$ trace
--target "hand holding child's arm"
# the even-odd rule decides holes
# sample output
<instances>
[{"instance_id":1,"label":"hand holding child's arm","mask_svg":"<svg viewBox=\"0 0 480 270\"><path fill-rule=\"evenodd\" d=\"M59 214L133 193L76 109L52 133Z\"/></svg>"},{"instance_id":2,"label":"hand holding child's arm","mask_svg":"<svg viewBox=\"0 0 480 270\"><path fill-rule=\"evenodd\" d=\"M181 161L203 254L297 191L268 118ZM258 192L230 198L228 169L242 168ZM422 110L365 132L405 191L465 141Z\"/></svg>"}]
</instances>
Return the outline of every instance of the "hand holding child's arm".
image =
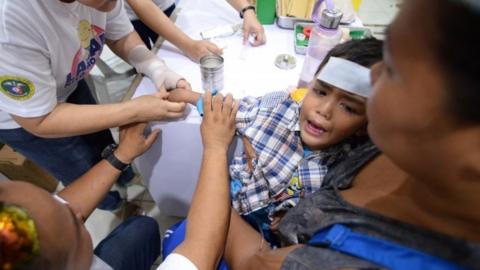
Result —
<instances>
[{"instance_id":1,"label":"hand holding child's arm","mask_svg":"<svg viewBox=\"0 0 480 270\"><path fill-rule=\"evenodd\" d=\"M227 155L227 151L235 131L235 117L238 107L238 103L234 101L231 95L224 97L220 94L213 97L208 90L204 96L204 116L201 126L202 141L204 147L202 163L199 179L192 201L188 216L188 220L185 240L174 252L184 255L199 269L215 269L218 262L223 253L230 219L230 199Z\"/></svg>"},{"instance_id":2,"label":"hand holding child's arm","mask_svg":"<svg viewBox=\"0 0 480 270\"><path fill-rule=\"evenodd\" d=\"M215 148L220 148L226 151L235 133L235 118L238 108L238 102L234 101L232 95L228 94L225 98L220 93L212 97L211 91L206 91L203 102L204 102L204 118L201 125L202 142L203 142L204 149Z\"/></svg>"}]
</instances>

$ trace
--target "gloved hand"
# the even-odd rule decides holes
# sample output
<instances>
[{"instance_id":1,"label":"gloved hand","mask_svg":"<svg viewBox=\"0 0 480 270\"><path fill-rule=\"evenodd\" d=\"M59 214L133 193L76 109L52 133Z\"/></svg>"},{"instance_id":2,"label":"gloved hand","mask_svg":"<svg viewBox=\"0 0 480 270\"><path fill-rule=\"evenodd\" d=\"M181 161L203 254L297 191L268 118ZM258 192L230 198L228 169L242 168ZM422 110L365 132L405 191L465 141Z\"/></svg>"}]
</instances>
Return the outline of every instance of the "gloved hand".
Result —
<instances>
[{"instance_id":1,"label":"gloved hand","mask_svg":"<svg viewBox=\"0 0 480 270\"><path fill-rule=\"evenodd\" d=\"M163 86L164 86L167 91L172 89L179 88L183 88L191 90L190 84L183 78L178 74L172 71L165 65L164 61L157 57L144 45L139 45L130 50L128 56L128 60L131 65L134 66L137 71L138 72L143 74L150 78L154 83L158 91L161 91Z\"/></svg>"}]
</instances>

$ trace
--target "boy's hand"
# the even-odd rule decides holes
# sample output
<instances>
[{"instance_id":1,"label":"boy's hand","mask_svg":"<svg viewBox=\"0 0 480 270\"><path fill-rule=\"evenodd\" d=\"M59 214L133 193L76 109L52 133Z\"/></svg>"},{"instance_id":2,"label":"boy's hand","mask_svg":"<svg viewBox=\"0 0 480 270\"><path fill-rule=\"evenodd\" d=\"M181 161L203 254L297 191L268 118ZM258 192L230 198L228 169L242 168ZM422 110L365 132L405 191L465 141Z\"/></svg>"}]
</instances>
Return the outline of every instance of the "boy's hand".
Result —
<instances>
[{"instance_id":1,"label":"boy's hand","mask_svg":"<svg viewBox=\"0 0 480 270\"><path fill-rule=\"evenodd\" d=\"M210 149L220 150L226 152L235 133L235 119L238 108L238 102L233 100L232 94L228 94L225 98L220 93L212 97L211 92L210 91L206 91L203 98L204 106L204 114L201 126L202 141L205 150Z\"/></svg>"},{"instance_id":2,"label":"boy's hand","mask_svg":"<svg viewBox=\"0 0 480 270\"><path fill-rule=\"evenodd\" d=\"M184 79L181 79L177 82L176 87L177 88L182 88L186 90L190 90L191 91L192 89L190 83Z\"/></svg>"},{"instance_id":3,"label":"boy's hand","mask_svg":"<svg viewBox=\"0 0 480 270\"><path fill-rule=\"evenodd\" d=\"M200 93L187 90L183 88L176 88L176 89L169 91L168 100L172 102L182 102L189 103L193 105L197 105L196 104L201 95Z\"/></svg>"},{"instance_id":4,"label":"boy's hand","mask_svg":"<svg viewBox=\"0 0 480 270\"><path fill-rule=\"evenodd\" d=\"M118 147L115 151L115 155L118 159L124 163L129 164L137 157L144 153L145 151L149 149L158 136L160 130L153 130L146 138L144 133L147 123L135 123L120 127L120 142Z\"/></svg>"}]
</instances>

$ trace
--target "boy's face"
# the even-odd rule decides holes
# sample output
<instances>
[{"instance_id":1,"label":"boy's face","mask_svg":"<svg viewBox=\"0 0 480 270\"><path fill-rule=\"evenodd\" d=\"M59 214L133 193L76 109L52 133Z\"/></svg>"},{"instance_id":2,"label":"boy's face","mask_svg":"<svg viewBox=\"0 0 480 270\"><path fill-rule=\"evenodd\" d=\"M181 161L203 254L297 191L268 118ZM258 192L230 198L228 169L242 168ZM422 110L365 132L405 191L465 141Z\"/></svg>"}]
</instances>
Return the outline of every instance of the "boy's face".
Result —
<instances>
[{"instance_id":1,"label":"boy's face","mask_svg":"<svg viewBox=\"0 0 480 270\"><path fill-rule=\"evenodd\" d=\"M365 103L366 103L366 98L352 94L327 84L316 79L310 86L308 92L303 101L300 112L300 132L303 143L313 150L320 150L337 143L358 132L360 133L365 132L365 128L367 123Z\"/></svg>"}]
</instances>

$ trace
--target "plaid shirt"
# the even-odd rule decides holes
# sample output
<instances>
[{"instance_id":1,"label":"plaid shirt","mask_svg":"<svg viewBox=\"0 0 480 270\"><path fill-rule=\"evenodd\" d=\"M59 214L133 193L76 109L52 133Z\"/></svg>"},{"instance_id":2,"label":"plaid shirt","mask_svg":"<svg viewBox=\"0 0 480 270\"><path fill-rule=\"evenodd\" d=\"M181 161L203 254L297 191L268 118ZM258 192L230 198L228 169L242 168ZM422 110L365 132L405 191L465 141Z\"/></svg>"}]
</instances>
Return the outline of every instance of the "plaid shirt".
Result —
<instances>
[{"instance_id":1,"label":"plaid shirt","mask_svg":"<svg viewBox=\"0 0 480 270\"><path fill-rule=\"evenodd\" d=\"M255 151L256 158L252 161L254 170L250 171L245 154L234 157L229 169L232 182L232 205L241 214L247 214L267 206L271 203L275 202L274 197L284 191L288 186L293 174L297 172L305 195L311 193L321 188L323 179L327 172L327 166L332 164L343 150L347 150L342 145L325 151L314 151L305 158L299 131L299 119L300 105L289 97L289 92L274 92L258 98L246 97L241 101L236 118L237 132L248 139Z\"/></svg>"}]
</instances>

